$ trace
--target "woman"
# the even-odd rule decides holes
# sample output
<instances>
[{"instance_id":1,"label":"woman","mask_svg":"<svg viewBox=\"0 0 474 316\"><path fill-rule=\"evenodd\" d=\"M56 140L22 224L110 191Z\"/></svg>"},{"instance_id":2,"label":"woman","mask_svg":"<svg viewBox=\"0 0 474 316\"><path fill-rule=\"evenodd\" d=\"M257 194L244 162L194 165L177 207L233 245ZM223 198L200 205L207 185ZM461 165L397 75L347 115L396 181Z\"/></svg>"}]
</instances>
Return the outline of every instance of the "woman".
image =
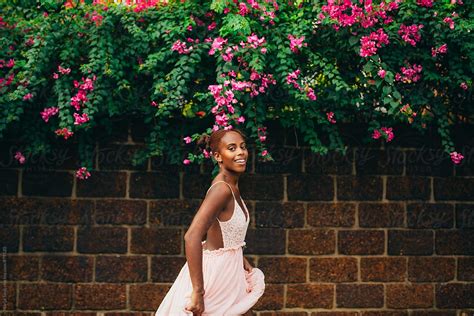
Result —
<instances>
[{"instance_id":1,"label":"woman","mask_svg":"<svg viewBox=\"0 0 474 316\"><path fill-rule=\"evenodd\" d=\"M239 176L245 171L248 154L244 135L237 129L214 131L210 137L209 143L213 157L219 166L219 172L206 194L205 198L184 237L185 241L186 262L156 312L155 316L184 315L252 315L250 309L264 293L265 288L264 275L261 270L252 266L243 255L242 247L246 244L244 240L250 219L250 215L246 206L240 196L238 185ZM207 239L202 241L205 234Z\"/></svg>"}]
</instances>

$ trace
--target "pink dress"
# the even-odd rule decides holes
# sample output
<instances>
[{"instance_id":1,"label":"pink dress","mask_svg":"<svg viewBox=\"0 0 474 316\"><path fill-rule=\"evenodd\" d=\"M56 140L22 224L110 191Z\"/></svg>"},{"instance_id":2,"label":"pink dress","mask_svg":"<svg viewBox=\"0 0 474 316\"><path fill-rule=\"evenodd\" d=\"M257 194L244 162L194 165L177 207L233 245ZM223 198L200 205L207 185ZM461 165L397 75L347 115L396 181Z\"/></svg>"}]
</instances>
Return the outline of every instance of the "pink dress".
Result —
<instances>
[{"instance_id":1,"label":"pink dress","mask_svg":"<svg viewBox=\"0 0 474 316\"><path fill-rule=\"evenodd\" d=\"M203 296L205 312L201 315L213 315L217 316L228 315L242 315L252 308L263 294L265 289L264 274L260 269L254 268L250 273L243 268L243 251L242 247L246 245L245 238L250 219L248 210L244 202L245 214L238 203L232 190L234 200L234 209L232 217L226 221L221 221L217 218L221 229L224 247L214 250L203 249L202 265L205 295ZM193 315L185 310L185 306L189 305L191 301L192 287L187 261L180 271L176 279L156 311L155 316ZM211 185L209 189L216 183L224 182L232 189L229 184L224 181L218 181ZM203 246L207 241L202 241Z\"/></svg>"}]
</instances>

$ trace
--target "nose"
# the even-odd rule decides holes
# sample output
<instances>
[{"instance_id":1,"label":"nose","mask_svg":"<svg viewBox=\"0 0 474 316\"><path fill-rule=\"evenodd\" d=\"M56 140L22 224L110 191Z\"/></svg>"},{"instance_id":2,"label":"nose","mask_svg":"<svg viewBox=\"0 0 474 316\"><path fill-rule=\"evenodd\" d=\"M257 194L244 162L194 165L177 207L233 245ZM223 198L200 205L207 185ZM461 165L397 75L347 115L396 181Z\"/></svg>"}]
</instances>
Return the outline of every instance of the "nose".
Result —
<instances>
[{"instance_id":1,"label":"nose","mask_svg":"<svg viewBox=\"0 0 474 316\"><path fill-rule=\"evenodd\" d=\"M238 155L242 154L244 157L247 151L246 147L245 149L243 149L239 147L237 152L237 156Z\"/></svg>"}]
</instances>

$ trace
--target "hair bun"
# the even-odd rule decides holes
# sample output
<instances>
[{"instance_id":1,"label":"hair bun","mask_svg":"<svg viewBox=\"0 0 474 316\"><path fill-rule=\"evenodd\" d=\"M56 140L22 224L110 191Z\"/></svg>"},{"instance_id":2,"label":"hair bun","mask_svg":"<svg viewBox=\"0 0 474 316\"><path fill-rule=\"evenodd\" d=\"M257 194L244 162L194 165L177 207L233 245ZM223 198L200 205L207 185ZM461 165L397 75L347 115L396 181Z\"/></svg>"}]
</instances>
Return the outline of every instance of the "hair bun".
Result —
<instances>
[{"instance_id":1,"label":"hair bun","mask_svg":"<svg viewBox=\"0 0 474 316\"><path fill-rule=\"evenodd\" d=\"M210 147L210 136L206 134L204 134L198 139L197 144L200 145L204 145L204 148L207 149Z\"/></svg>"}]
</instances>

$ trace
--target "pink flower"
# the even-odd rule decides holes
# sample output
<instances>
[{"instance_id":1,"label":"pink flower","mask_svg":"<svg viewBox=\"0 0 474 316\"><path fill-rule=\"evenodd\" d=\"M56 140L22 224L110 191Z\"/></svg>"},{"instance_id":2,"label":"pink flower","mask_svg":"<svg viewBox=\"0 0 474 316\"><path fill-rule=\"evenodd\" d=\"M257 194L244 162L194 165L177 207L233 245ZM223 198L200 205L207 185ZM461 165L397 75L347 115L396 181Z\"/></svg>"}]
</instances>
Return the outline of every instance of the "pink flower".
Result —
<instances>
[{"instance_id":1,"label":"pink flower","mask_svg":"<svg viewBox=\"0 0 474 316\"><path fill-rule=\"evenodd\" d=\"M457 153L456 151L450 153L451 159L455 164L459 164L464 157L461 153Z\"/></svg>"},{"instance_id":2,"label":"pink flower","mask_svg":"<svg viewBox=\"0 0 474 316\"><path fill-rule=\"evenodd\" d=\"M261 77L259 73L253 70L252 69L250 76L250 80L255 81L255 80L259 80Z\"/></svg>"},{"instance_id":3,"label":"pink flower","mask_svg":"<svg viewBox=\"0 0 474 316\"><path fill-rule=\"evenodd\" d=\"M28 46L32 46L34 43L34 39L35 38L31 37L29 39L25 41L25 45Z\"/></svg>"},{"instance_id":4,"label":"pink flower","mask_svg":"<svg viewBox=\"0 0 474 316\"><path fill-rule=\"evenodd\" d=\"M251 47L255 49L264 44L265 44L266 41L264 37L258 38L258 36L253 33L249 36L247 38L247 43L250 44Z\"/></svg>"},{"instance_id":5,"label":"pink flower","mask_svg":"<svg viewBox=\"0 0 474 316\"><path fill-rule=\"evenodd\" d=\"M464 82L463 81L460 85L460 87L464 90L468 90L468 87L466 83Z\"/></svg>"},{"instance_id":6,"label":"pink flower","mask_svg":"<svg viewBox=\"0 0 474 316\"><path fill-rule=\"evenodd\" d=\"M250 13L250 11L245 4L246 3L241 2L240 4L239 2L239 14L243 16L244 16Z\"/></svg>"},{"instance_id":7,"label":"pink flower","mask_svg":"<svg viewBox=\"0 0 474 316\"><path fill-rule=\"evenodd\" d=\"M438 48L432 48L432 56L435 57L439 54L445 54L447 51L447 44L444 44L442 45Z\"/></svg>"},{"instance_id":8,"label":"pink flower","mask_svg":"<svg viewBox=\"0 0 474 316\"><path fill-rule=\"evenodd\" d=\"M394 137L394 133L392 132L392 128L382 127L381 130L386 133L387 138L387 142L390 142Z\"/></svg>"},{"instance_id":9,"label":"pink flower","mask_svg":"<svg viewBox=\"0 0 474 316\"><path fill-rule=\"evenodd\" d=\"M385 77L386 73L386 71L382 69L381 68L378 72L379 77L381 77L383 79Z\"/></svg>"},{"instance_id":10,"label":"pink flower","mask_svg":"<svg viewBox=\"0 0 474 316\"><path fill-rule=\"evenodd\" d=\"M192 142L192 138L188 136L186 137L184 137L183 140L184 140L186 144L188 144Z\"/></svg>"},{"instance_id":11,"label":"pink flower","mask_svg":"<svg viewBox=\"0 0 474 316\"><path fill-rule=\"evenodd\" d=\"M328 121L333 124L337 123L336 122L336 120L334 118L334 113L332 112L328 112L326 113Z\"/></svg>"},{"instance_id":12,"label":"pink flower","mask_svg":"<svg viewBox=\"0 0 474 316\"><path fill-rule=\"evenodd\" d=\"M61 129L57 129L55 132L55 134L59 136L60 135L64 137L64 139L67 139L73 135L73 132L68 130L67 128L63 128Z\"/></svg>"},{"instance_id":13,"label":"pink flower","mask_svg":"<svg viewBox=\"0 0 474 316\"><path fill-rule=\"evenodd\" d=\"M288 74L286 80L287 78L287 84L293 84L294 87L298 89L301 89L299 85L296 81L297 78L298 80L298 77L301 71L298 69Z\"/></svg>"},{"instance_id":14,"label":"pink flower","mask_svg":"<svg viewBox=\"0 0 474 316\"><path fill-rule=\"evenodd\" d=\"M53 79L58 79L59 77L60 76L56 73L53 74Z\"/></svg>"},{"instance_id":15,"label":"pink flower","mask_svg":"<svg viewBox=\"0 0 474 316\"><path fill-rule=\"evenodd\" d=\"M80 125L88 121L89 121L89 117L88 117L87 113L83 113L82 115L77 114L79 113L74 113L73 115L75 119L74 125Z\"/></svg>"},{"instance_id":16,"label":"pink flower","mask_svg":"<svg viewBox=\"0 0 474 316\"><path fill-rule=\"evenodd\" d=\"M214 29L215 27L216 29L216 22L213 21L208 27L209 32L210 31Z\"/></svg>"},{"instance_id":17,"label":"pink flower","mask_svg":"<svg viewBox=\"0 0 474 316\"><path fill-rule=\"evenodd\" d=\"M153 101L151 101L151 105L155 107L159 106L158 105L157 102Z\"/></svg>"},{"instance_id":18,"label":"pink flower","mask_svg":"<svg viewBox=\"0 0 474 316\"><path fill-rule=\"evenodd\" d=\"M260 135L259 138L260 141L262 142L266 141L266 136L264 135Z\"/></svg>"},{"instance_id":19,"label":"pink flower","mask_svg":"<svg viewBox=\"0 0 474 316\"><path fill-rule=\"evenodd\" d=\"M364 36L360 39L361 45L360 52L360 56L365 57L371 56L377 53L378 48L382 47L382 44L389 44L389 39L387 35L381 27L375 32L371 32L368 36Z\"/></svg>"},{"instance_id":20,"label":"pink flower","mask_svg":"<svg viewBox=\"0 0 474 316\"><path fill-rule=\"evenodd\" d=\"M218 37L216 38L215 38L211 46L211 48L209 52L209 55L214 55L216 50L222 50L224 44L225 45L227 43L227 39L223 39L222 37Z\"/></svg>"},{"instance_id":21,"label":"pink flower","mask_svg":"<svg viewBox=\"0 0 474 316\"><path fill-rule=\"evenodd\" d=\"M82 167L77 170L75 175L76 177L77 178L83 180L89 178L91 175L89 171L88 172L86 167Z\"/></svg>"},{"instance_id":22,"label":"pink flower","mask_svg":"<svg viewBox=\"0 0 474 316\"><path fill-rule=\"evenodd\" d=\"M377 139L381 137L381 132L380 134L379 130L374 130L372 136L373 139Z\"/></svg>"},{"instance_id":23,"label":"pink flower","mask_svg":"<svg viewBox=\"0 0 474 316\"><path fill-rule=\"evenodd\" d=\"M202 151L204 155L205 158L210 158L211 156L211 152L206 150L207 149L203 149Z\"/></svg>"},{"instance_id":24,"label":"pink flower","mask_svg":"<svg viewBox=\"0 0 474 316\"><path fill-rule=\"evenodd\" d=\"M237 120L238 123L244 123L245 121L245 117L244 116L240 116Z\"/></svg>"},{"instance_id":25,"label":"pink flower","mask_svg":"<svg viewBox=\"0 0 474 316\"><path fill-rule=\"evenodd\" d=\"M7 67L10 68L14 67L15 63L15 60L14 59L10 59L7 63Z\"/></svg>"},{"instance_id":26,"label":"pink flower","mask_svg":"<svg viewBox=\"0 0 474 316\"><path fill-rule=\"evenodd\" d=\"M230 47L228 47L225 52L226 53L221 55L224 61L229 62L231 61L234 55L230 52L232 52L232 48Z\"/></svg>"},{"instance_id":27,"label":"pink flower","mask_svg":"<svg viewBox=\"0 0 474 316\"><path fill-rule=\"evenodd\" d=\"M265 54L267 52L267 48L263 47L264 48L260 48L262 49L260 50L262 54Z\"/></svg>"},{"instance_id":28,"label":"pink flower","mask_svg":"<svg viewBox=\"0 0 474 316\"><path fill-rule=\"evenodd\" d=\"M422 70L422 66L421 65L413 64L412 66L410 65L407 67L401 67L401 70L403 74L403 76L398 73L395 76L395 80L398 81L402 81L403 83L407 83L416 82L421 78L420 74Z\"/></svg>"},{"instance_id":29,"label":"pink flower","mask_svg":"<svg viewBox=\"0 0 474 316\"><path fill-rule=\"evenodd\" d=\"M316 96L313 89L312 88L308 88L307 95L308 98L313 101L316 100L317 97Z\"/></svg>"},{"instance_id":30,"label":"pink flower","mask_svg":"<svg viewBox=\"0 0 474 316\"><path fill-rule=\"evenodd\" d=\"M71 106L72 106L78 111L79 111L81 104L82 102L82 104L88 101L87 94L87 90L92 91L94 88L93 84L96 79L96 78L95 74L92 78L82 78L82 83L77 82L79 81L74 80L73 83L75 88L79 88L79 89L76 95L71 98Z\"/></svg>"},{"instance_id":31,"label":"pink flower","mask_svg":"<svg viewBox=\"0 0 474 316\"><path fill-rule=\"evenodd\" d=\"M71 70L70 68L64 68L60 66L58 66L58 71L62 74L68 74L72 71Z\"/></svg>"},{"instance_id":32,"label":"pink flower","mask_svg":"<svg viewBox=\"0 0 474 316\"><path fill-rule=\"evenodd\" d=\"M455 25L454 27L454 22L452 18L448 17L447 17L443 19L443 22L448 24L450 29L454 29Z\"/></svg>"},{"instance_id":33,"label":"pink flower","mask_svg":"<svg viewBox=\"0 0 474 316\"><path fill-rule=\"evenodd\" d=\"M323 13L318 15L319 23L320 23L328 16L330 20L337 22L332 26L336 31L341 27L353 26L355 23L359 23L364 28L373 27L381 19L385 23L390 23L391 17L386 16L388 12L398 9L399 0L391 1L381 1L377 4L373 4L372 0L358 1L352 1L348 0L340 1L331 0L326 1L327 5L323 5L322 8Z\"/></svg>"},{"instance_id":34,"label":"pink flower","mask_svg":"<svg viewBox=\"0 0 474 316\"><path fill-rule=\"evenodd\" d=\"M28 100L32 99L33 95L31 93L27 93L29 94L24 95L23 100Z\"/></svg>"},{"instance_id":35,"label":"pink flower","mask_svg":"<svg viewBox=\"0 0 474 316\"><path fill-rule=\"evenodd\" d=\"M373 131L372 137L373 139L377 139L383 136L386 138L386 142L390 142L394 137L394 133L392 132L392 128L382 127L381 126L380 131L376 129L376 130ZM381 132L382 130L383 134Z\"/></svg>"},{"instance_id":36,"label":"pink flower","mask_svg":"<svg viewBox=\"0 0 474 316\"><path fill-rule=\"evenodd\" d=\"M188 159L184 159L183 162L183 164L188 165L192 162Z\"/></svg>"},{"instance_id":37,"label":"pink flower","mask_svg":"<svg viewBox=\"0 0 474 316\"><path fill-rule=\"evenodd\" d=\"M215 119L217 124L222 126L226 126L228 121L228 118L226 114L224 113L221 115L216 115Z\"/></svg>"},{"instance_id":38,"label":"pink flower","mask_svg":"<svg viewBox=\"0 0 474 316\"><path fill-rule=\"evenodd\" d=\"M102 16L95 11L92 13L91 20L94 21L97 27L101 25L103 18L103 16Z\"/></svg>"},{"instance_id":39,"label":"pink flower","mask_svg":"<svg viewBox=\"0 0 474 316\"><path fill-rule=\"evenodd\" d=\"M176 40L173 44L171 49L172 51L176 51L180 54L189 54L193 48L191 45L189 48L187 47L185 42L181 42L180 40Z\"/></svg>"},{"instance_id":40,"label":"pink flower","mask_svg":"<svg viewBox=\"0 0 474 316\"><path fill-rule=\"evenodd\" d=\"M307 46L307 43L302 44L306 36L302 36L299 38L297 38L290 34L289 33L288 38L290 41L290 49L293 53L297 53L299 52L298 48L300 48L304 45L305 46Z\"/></svg>"},{"instance_id":41,"label":"pink flower","mask_svg":"<svg viewBox=\"0 0 474 316\"><path fill-rule=\"evenodd\" d=\"M20 164L24 164L26 159L25 158L23 154L19 151L18 150L15 154L14 158L19 161Z\"/></svg>"},{"instance_id":42,"label":"pink flower","mask_svg":"<svg viewBox=\"0 0 474 316\"><path fill-rule=\"evenodd\" d=\"M267 155L268 153L268 151L267 150L263 150L261 154L262 157L263 155L263 157Z\"/></svg>"},{"instance_id":43,"label":"pink flower","mask_svg":"<svg viewBox=\"0 0 474 316\"><path fill-rule=\"evenodd\" d=\"M222 85L209 85L208 88L210 90L214 97L215 98L219 96L221 91L222 91Z\"/></svg>"},{"instance_id":44,"label":"pink flower","mask_svg":"<svg viewBox=\"0 0 474 316\"><path fill-rule=\"evenodd\" d=\"M417 0L417 4L420 6L428 7L432 7L433 3L433 0Z\"/></svg>"},{"instance_id":45,"label":"pink flower","mask_svg":"<svg viewBox=\"0 0 474 316\"><path fill-rule=\"evenodd\" d=\"M45 109L41 112L40 113L42 117L42 119L46 122L48 122L49 118L52 116L57 114L59 110L58 107L52 107L48 108L43 108Z\"/></svg>"},{"instance_id":46,"label":"pink flower","mask_svg":"<svg viewBox=\"0 0 474 316\"><path fill-rule=\"evenodd\" d=\"M420 41L421 39L421 35L419 34L419 30L424 27L422 24L418 25L414 24L410 26L406 26L403 24L401 24L398 34L401 36L404 41L412 45L412 46L416 46L416 43Z\"/></svg>"}]
</instances>

